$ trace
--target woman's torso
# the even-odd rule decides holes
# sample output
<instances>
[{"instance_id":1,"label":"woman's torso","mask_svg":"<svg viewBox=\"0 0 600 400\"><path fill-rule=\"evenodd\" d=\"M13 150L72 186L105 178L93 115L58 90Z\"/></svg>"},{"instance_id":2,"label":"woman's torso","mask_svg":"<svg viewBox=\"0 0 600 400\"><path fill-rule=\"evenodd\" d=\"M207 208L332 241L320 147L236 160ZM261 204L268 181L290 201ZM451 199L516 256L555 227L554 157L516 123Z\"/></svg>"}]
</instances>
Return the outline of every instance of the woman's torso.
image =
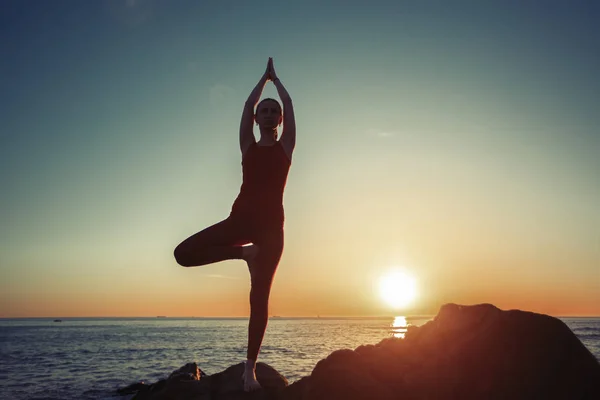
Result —
<instances>
[{"instance_id":1,"label":"woman's torso","mask_svg":"<svg viewBox=\"0 0 600 400\"><path fill-rule=\"evenodd\" d=\"M240 192L233 205L231 211L232 215L246 218L275 221L283 223L284 216L283 203L283 194L291 162L280 143L276 141L275 145L263 146L253 143L243 157L242 164L243 180Z\"/></svg>"}]
</instances>

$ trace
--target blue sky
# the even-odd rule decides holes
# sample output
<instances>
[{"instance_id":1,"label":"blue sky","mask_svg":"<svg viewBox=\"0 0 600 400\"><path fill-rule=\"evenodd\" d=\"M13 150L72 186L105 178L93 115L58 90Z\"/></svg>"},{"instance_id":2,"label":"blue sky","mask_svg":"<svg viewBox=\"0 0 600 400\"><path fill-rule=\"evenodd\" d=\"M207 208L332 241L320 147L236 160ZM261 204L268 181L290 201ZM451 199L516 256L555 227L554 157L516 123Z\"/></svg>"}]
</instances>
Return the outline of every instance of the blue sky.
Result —
<instances>
[{"instance_id":1,"label":"blue sky","mask_svg":"<svg viewBox=\"0 0 600 400\"><path fill-rule=\"evenodd\" d=\"M280 315L362 315L388 312L370 291L370 281L395 264L410 269L420 282L420 310L435 310L442 302L486 302L553 313L600 314L600 135L599 131L600 7L593 1L454 1L338 1L285 3L229 1L222 2L114 0L93 2L3 1L0 16L0 234L0 316L43 315L191 315L189 301L210 305L194 314L243 315L247 306L247 271L236 261L188 270L176 266L171 251L184 238L226 217L242 182L237 131L243 103L272 56L279 76L294 100L298 131L297 146L286 192L286 247L274 288L272 307ZM274 98L277 92L269 84L263 94Z\"/></svg>"}]
</instances>

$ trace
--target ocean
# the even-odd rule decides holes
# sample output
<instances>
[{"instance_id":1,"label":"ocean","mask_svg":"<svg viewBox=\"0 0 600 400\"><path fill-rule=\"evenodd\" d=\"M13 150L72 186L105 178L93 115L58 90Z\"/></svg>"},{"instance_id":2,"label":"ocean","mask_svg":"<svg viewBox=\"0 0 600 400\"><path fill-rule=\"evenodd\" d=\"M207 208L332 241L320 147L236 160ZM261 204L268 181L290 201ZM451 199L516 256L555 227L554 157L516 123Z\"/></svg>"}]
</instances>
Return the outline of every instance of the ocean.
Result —
<instances>
[{"instance_id":1,"label":"ocean","mask_svg":"<svg viewBox=\"0 0 600 400\"><path fill-rule=\"evenodd\" d=\"M115 390L135 382L144 381L150 383L166 377L169 373L189 362L196 362L206 374L213 374L245 359L247 331L247 319L173 318L67 318L60 321L41 319L0 319L0 399L15 400L127 399L116 395ZM335 350L345 348L353 349L362 344L374 344L387 337L402 336L407 324L421 325L429 319L396 317L385 319L305 319L271 318L258 360L270 364L291 382L310 374L316 363ZM600 318L562 318L565 322L595 356L600 360Z\"/></svg>"}]
</instances>

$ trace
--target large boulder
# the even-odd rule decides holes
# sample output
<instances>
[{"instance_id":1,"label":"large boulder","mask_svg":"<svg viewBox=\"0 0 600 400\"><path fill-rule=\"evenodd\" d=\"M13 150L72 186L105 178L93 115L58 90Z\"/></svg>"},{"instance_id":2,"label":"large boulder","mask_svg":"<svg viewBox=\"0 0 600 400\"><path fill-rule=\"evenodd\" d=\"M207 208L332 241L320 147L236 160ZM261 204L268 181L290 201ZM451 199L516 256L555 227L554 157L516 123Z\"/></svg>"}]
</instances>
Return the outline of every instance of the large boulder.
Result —
<instances>
[{"instance_id":1,"label":"large boulder","mask_svg":"<svg viewBox=\"0 0 600 400\"><path fill-rule=\"evenodd\" d=\"M295 399L495 399L567 399L600 400L600 365L596 359L563 322L550 316L515 310L503 311L490 304L471 306L448 304L441 308L437 316L425 325L409 329L404 339L388 338L373 346L361 346L354 350L338 350L317 364L307 382L303 382L301 390L293 384L283 391Z\"/></svg>"}]
</instances>

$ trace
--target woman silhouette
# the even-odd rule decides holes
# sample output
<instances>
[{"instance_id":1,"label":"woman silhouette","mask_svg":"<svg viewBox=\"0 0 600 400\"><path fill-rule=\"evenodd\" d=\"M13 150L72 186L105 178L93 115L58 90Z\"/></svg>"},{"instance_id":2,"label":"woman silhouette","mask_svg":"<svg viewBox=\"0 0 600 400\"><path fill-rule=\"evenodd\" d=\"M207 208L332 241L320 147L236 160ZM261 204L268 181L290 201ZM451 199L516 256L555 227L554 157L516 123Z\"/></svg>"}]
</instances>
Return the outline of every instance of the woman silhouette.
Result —
<instances>
[{"instance_id":1,"label":"woman silhouette","mask_svg":"<svg viewBox=\"0 0 600 400\"><path fill-rule=\"evenodd\" d=\"M242 259L247 262L251 277L250 308L247 355L243 377L245 391L259 389L260 385L256 379L256 362L268 321L268 302L272 283L283 249L284 239L283 228L284 222L283 193L295 144L295 121L292 100L274 70L272 58L269 58L266 71L245 102L240 125L240 146L242 154L243 183L228 218L189 237L176 247L174 255L179 264L186 267L198 266L230 259ZM276 100L267 98L258 103L265 84L269 80L274 82L284 110ZM254 120L260 129L260 140L256 142L253 131ZM282 137L278 141L278 127L283 122Z\"/></svg>"}]
</instances>

